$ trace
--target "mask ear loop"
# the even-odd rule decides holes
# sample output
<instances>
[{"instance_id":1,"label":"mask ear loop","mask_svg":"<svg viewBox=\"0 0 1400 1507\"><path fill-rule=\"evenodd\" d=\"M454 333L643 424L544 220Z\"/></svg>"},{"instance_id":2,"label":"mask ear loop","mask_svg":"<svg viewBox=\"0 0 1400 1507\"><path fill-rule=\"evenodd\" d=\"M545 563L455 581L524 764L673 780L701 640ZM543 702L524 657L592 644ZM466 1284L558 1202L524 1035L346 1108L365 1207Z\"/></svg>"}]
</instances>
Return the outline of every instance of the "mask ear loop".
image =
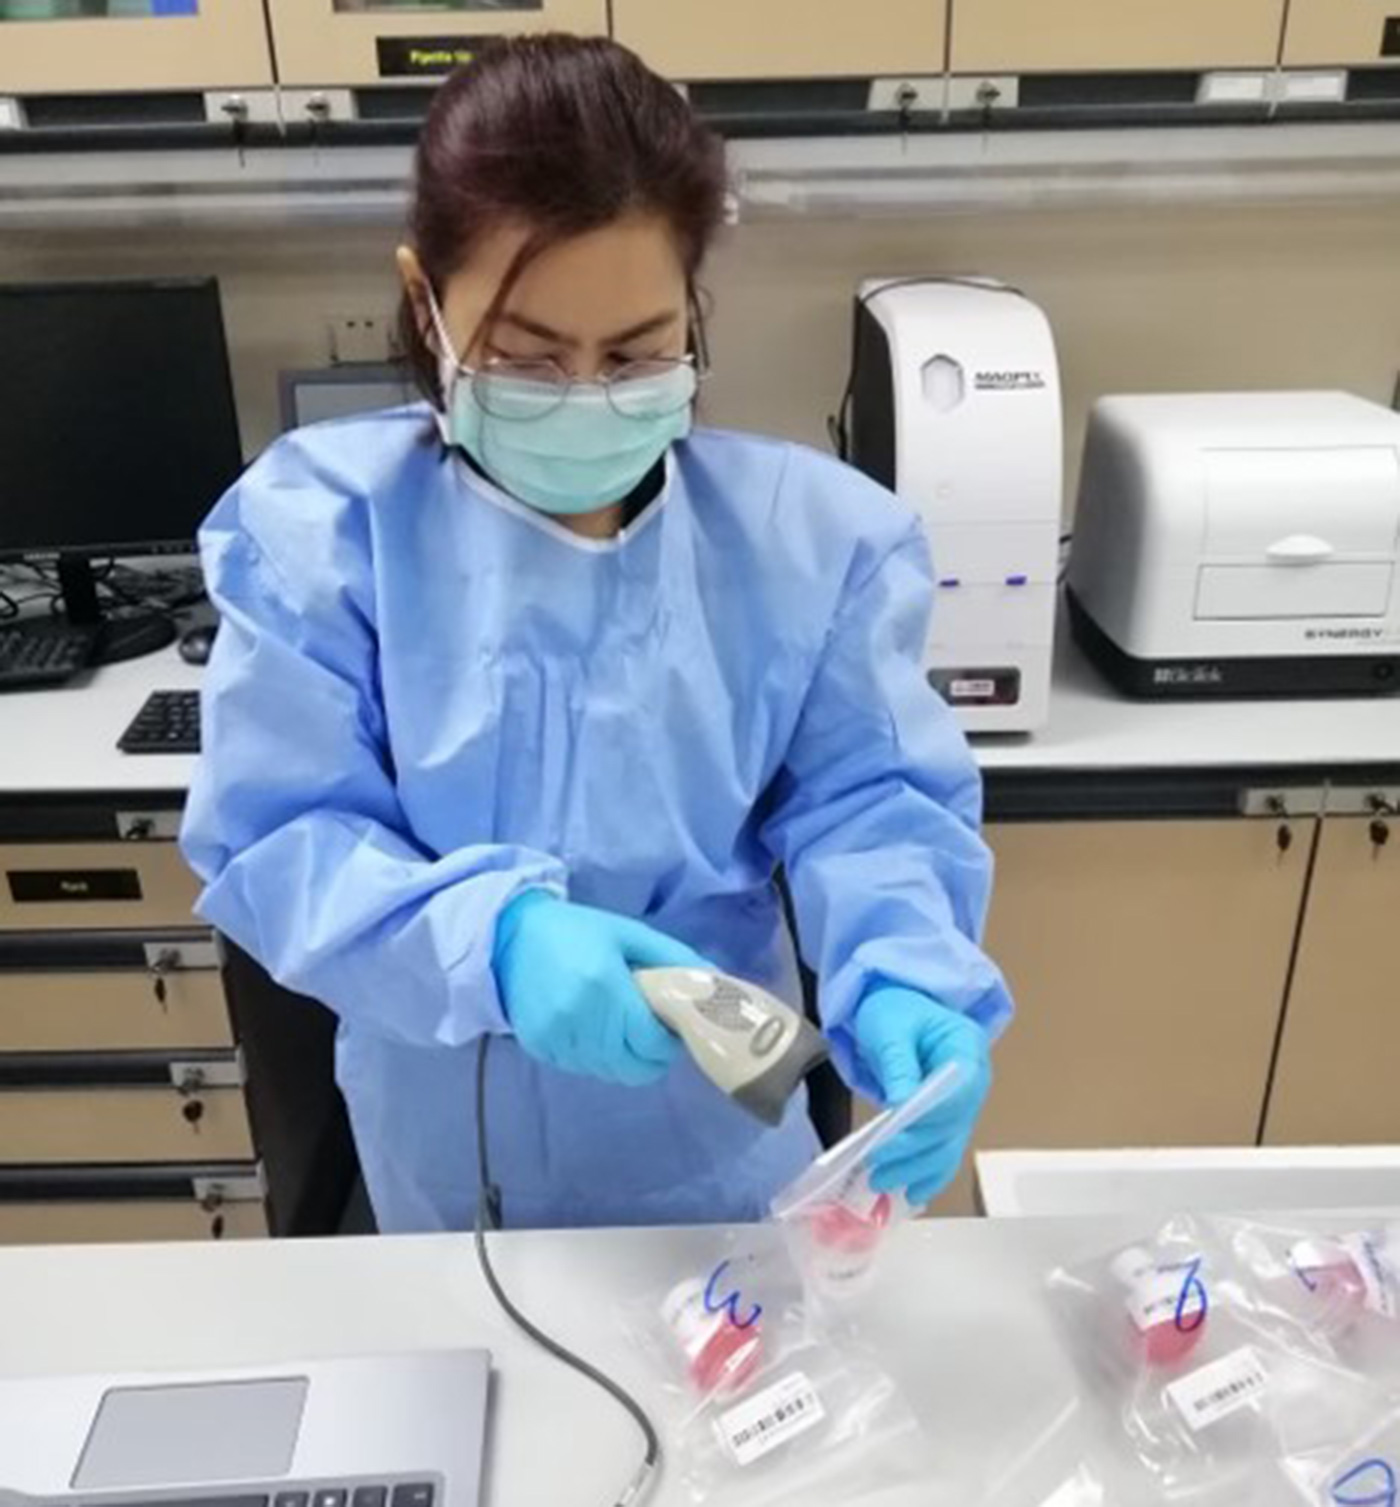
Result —
<instances>
[{"instance_id":1,"label":"mask ear loop","mask_svg":"<svg viewBox=\"0 0 1400 1507\"><path fill-rule=\"evenodd\" d=\"M695 362L697 374L703 378L710 372L710 359L706 329L706 318L696 286L692 281L687 287L687 298L690 326L688 342L689 352Z\"/></svg>"},{"instance_id":2,"label":"mask ear loop","mask_svg":"<svg viewBox=\"0 0 1400 1507\"><path fill-rule=\"evenodd\" d=\"M441 309L431 283L424 283L431 322L438 344L439 381L443 394L444 410L450 409L455 385L463 374L463 367L447 331Z\"/></svg>"}]
</instances>

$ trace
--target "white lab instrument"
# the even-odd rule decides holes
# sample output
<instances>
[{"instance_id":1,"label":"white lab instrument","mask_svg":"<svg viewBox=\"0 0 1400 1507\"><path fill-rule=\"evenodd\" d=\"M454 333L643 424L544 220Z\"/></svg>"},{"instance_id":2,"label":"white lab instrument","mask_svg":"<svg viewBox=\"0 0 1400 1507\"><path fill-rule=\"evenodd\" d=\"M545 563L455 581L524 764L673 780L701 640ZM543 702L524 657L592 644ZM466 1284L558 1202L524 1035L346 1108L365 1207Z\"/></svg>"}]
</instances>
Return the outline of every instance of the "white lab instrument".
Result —
<instances>
[{"instance_id":1,"label":"white lab instrument","mask_svg":"<svg viewBox=\"0 0 1400 1507\"><path fill-rule=\"evenodd\" d=\"M1018 291L986 279L927 278L867 280L858 294L850 405L850 460L916 507L929 532L939 588L926 655L929 678L971 732L1027 732L1048 720L1063 475L1060 379L1053 336L1044 312Z\"/></svg>"},{"instance_id":2,"label":"white lab instrument","mask_svg":"<svg viewBox=\"0 0 1400 1507\"><path fill-rule=\"evenodd\" d=\"M1111 680L1131 695L1169 697L1388 693L1400 687L1400 596L1394 583L1400 536L1400 414L1343 392L1300 392L1118 396L1101 399L1090 417L1068 582L1071 618L1077 640Z\"/></svg>"},{"instance_id":3,"label":"white lab instrument","mask_svg":"<svg viewBox=\"0 0 1400 1507\"><path fill-rule=\"evenodd\" d=\"M58 1376L0 1380L0 1503L162 1504L169 1507L275 1502L285 1507L479 1507L490 1370L486 1351L450 1351L335 1359L186 1374Z\"/></svg>"}]
</instances>

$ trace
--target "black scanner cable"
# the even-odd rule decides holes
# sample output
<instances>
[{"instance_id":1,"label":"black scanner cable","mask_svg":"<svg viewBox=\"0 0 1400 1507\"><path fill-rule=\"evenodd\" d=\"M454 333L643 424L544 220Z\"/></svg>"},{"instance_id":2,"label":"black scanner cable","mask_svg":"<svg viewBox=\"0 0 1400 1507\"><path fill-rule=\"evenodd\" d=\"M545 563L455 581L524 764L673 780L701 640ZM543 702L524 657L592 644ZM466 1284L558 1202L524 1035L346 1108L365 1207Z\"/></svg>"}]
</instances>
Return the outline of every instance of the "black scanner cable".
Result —
<instances>
[{"instance_id":1,"label":"black scanner cable","mask_svg":"<svg viewBox=\"0 0 1400 1507\"><path fill-rule=\"evenodd\" d=\"M643 1407L619 1383L545 1333L518 1308L505 1291L493 1267L488 1247L487 1233L501 1230L502 1210L500 1190L491 1179L487 1130L486 1088L490 1035L483 1033L478 1039L475 1097L479 1190L474 1236L476 1254L482 1275L496 1302L513 1324L540 1348L608 1394L631 1416L644 1436L645 1458L618 1499L614 1507L633 1507L643 1499L660 1465L661 1447L657 1429Z\"/></svg>"}]
</instances>

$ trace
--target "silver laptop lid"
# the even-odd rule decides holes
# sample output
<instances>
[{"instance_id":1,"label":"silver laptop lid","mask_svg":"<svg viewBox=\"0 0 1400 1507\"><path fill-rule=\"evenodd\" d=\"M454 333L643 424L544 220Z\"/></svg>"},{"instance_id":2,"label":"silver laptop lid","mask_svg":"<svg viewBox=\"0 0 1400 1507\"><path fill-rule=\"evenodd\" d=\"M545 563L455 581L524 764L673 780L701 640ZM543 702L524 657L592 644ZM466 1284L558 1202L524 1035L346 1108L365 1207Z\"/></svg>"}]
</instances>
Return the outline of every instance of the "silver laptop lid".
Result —
<instances>
[{"instance_id":1,"label":"silver laptop lid","mask_svg":"<svg viewBox=\"0 0 1400 1507\"><path fill-rule=\"evenodd\" d=\"M491 1365L485 1351L446 1351L190 1373L0 1380L0 1507L7 1492L44 1503L235 1503L240 1507L478 1507Z\"/></svg>"}]
</instances>

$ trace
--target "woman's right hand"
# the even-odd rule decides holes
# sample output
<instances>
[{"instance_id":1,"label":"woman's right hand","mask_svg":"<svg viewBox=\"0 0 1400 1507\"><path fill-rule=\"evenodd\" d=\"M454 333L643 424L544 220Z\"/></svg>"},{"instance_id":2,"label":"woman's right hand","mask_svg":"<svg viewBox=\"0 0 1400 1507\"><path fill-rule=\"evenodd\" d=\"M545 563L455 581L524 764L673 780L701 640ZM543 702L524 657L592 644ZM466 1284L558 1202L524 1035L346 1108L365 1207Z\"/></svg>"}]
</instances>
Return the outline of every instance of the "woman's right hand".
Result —
<instances>
[{"instance_id":1,"label":"woman's right hand","mask_svg":"<svg viewBox=\"0 0 1400 1507\"><path fill-rule=\"evenodd\" d=\"M506 1016L521 1047L532 1056L559 1069L629 1086L646 1086L663 1078L681 1049L679 1041L652 1012L631 976L634 968L709 966L693 950L639 922L562 900L547 890L531 889L516 897L503 911L497 925L493 967Z\"/></svg>"}]
</instances>

